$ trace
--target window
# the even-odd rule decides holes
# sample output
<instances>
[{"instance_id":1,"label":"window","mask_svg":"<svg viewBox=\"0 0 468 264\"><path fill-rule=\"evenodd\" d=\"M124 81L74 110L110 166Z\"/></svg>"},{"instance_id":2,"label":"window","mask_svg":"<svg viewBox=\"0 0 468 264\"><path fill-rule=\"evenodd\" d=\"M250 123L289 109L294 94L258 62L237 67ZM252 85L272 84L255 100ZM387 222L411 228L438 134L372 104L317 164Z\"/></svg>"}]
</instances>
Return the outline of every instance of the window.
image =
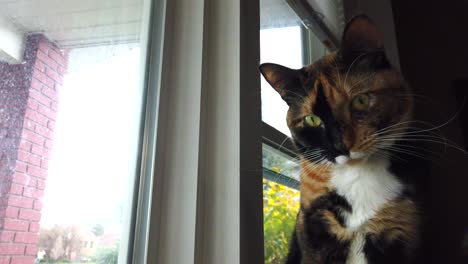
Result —
<instances>
[{"instance_id":1,"label":"window","mask_svg":"<svg viewBox=\"0 0 468 264\"><path fill-rule=\"evenodd\" d=\"M104 258L112 263L244 263L246 259L258 264L263 257L261 247L261 233L262 218L257 214L262 211L261 188L261 138L260 131L264 130L265 150L269 146L275 162L265 180L266 184L297 197L294 163L289 162L294 154L288 141L284 142L286 130L265 115L263 126L259 107L258 42L258 2L249 0L216 1L112 0L97 1L57 0L35 1L0 1L0 100L0 262L17 263L68 261L93 262ZM297 65L324 49L318 45L309 45L313 38L300 24L291 10L284 25L261 26L266 30L284 27L300 51L295 59ZM286 11L285 4L278 0L272 10ZM285 177L278 177L278 169ZM279 129L268 129L268 124ZM288 171L281 166L292 166Z\"/></svg>"},{"instance_id":2,"label":"window","mask_svg":"<svg viewBox=\"0 0 468 264\"><path fill-rule=\"evenodd\" d=\"M299 205L299 168L294 149L290 140L290 133L286 123L286 114L288 107L275 90L262 78L261 84L263 132L263 161L264 241L265 263L282 263L288 251L290 237L294 227ZM260 32L261 54L261 63L272 62L296 69L312 62L326 54L337 45L336 40L340 33L344 21L341 1L330 1L326 3L322 1L297 1L261 0L261 27Z\"/></svg>"},{"instance_id":3,"label":"window","mask_svg":"<svg viewBox=\"0 0 468 264\"><path fill-rule=\"evenodd\" d=\"M68 262L126 263L131 256L134 238L135 210L140 176L143 134L142 127L149 125L143 122L148 91L146 85L148 33L151 5L159 1L142 0L66 1L45 0L41 1L1 1L0 6L0 233L0 263L45 263Z\"/></svg>"}]
</instances>

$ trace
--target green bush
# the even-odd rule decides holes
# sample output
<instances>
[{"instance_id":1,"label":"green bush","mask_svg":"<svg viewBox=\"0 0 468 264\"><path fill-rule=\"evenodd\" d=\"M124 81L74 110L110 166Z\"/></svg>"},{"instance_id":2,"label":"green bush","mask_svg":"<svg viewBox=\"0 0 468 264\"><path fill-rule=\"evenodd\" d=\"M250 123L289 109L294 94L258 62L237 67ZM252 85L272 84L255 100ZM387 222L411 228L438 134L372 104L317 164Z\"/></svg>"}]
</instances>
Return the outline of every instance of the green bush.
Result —
<instances>
[{"instance_id":1,"label":"green bush","mask_svg":"<svg viewBox=\"0 0 468 264\"><path fill-rule=\"evenodd\" d=\"M264 179L263 183L264 221L264 231L265 263L270 264L276 264L283 263L288 251L290 238L294 229L296 217L299 209L299 191L287 187L278 183Z\"/></svg>"},{"instance_id":2,"label":"green bush","mask_svg":"<svg viewBox=\"0 0 468 264\"><path fill-rule=\"evenodd\" d=\"M118 256L119 252L118 247L114 247L112 248L101 248L97 249L96 253L95 258L97 264L117 264L118 262Z\"/></svg>"}]
</instances>

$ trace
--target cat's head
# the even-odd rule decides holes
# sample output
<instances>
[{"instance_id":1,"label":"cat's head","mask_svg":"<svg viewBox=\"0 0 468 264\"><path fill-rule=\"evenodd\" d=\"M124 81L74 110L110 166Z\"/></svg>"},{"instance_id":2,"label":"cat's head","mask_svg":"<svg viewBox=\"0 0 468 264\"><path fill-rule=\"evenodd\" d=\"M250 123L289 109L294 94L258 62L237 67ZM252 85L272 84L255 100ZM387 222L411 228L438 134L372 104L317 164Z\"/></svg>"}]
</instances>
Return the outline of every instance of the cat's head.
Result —
<instances>
[{"instance_id":1,"label":"cat's head","mask_svg":"<svg viewBox=\"0 0 468 264\"><path fill-rule=\"evenodd\" d=\"M261 65L260 70L265 78L289 106L287 117L287 123L298 151L303 158L316 162L324 160L337 164L349 163L362 161L373 155L377 155L384 149L391 148L393 143L406 128L411 115L413 103L411 93L402 76L389 62L385 54L380 33L372 21L363 14L354 18L346 25L342 38L340 49L303 68L296 70L275 64L267 63Z\"/></svg>"}]
</instances>

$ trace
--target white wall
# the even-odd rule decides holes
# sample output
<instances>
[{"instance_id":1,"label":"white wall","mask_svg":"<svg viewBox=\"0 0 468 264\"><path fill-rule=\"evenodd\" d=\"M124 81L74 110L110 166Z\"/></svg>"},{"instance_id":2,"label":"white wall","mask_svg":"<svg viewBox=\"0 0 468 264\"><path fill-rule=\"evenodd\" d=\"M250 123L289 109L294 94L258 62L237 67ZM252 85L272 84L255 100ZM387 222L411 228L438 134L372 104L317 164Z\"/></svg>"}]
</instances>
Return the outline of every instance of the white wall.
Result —
<instances>
[{"instance_id":1,"label":"white wall","mask_svg":"<svg viewBox=\"0 0 468 264\"><path fill-rule=\"evenodd\" d=\"M5 62L13 64L21 62L23 54L25 38L23 33L18 30L6 17L0 16L0 62Z\"/></svg>"}]
</instances>

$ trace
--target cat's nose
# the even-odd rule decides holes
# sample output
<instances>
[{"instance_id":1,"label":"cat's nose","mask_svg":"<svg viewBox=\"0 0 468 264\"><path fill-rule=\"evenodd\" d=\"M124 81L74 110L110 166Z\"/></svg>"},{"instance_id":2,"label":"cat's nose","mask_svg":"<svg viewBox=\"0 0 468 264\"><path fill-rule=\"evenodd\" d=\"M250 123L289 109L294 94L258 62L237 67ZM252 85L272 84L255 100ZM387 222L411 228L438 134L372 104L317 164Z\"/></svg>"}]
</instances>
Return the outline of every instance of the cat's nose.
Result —
<instances>
[{"instance_id":1,"label":"cat's nose","mask_svg":"<svg viewBox=\"0 0 468 264\"><path fill-rule=\"evenodd\" d=\"M347 155L349 152L346 146L343 142L339 141L335 141L333 145L336 151L340 154L342 154Z\"/></svg>"}]
</instances>

